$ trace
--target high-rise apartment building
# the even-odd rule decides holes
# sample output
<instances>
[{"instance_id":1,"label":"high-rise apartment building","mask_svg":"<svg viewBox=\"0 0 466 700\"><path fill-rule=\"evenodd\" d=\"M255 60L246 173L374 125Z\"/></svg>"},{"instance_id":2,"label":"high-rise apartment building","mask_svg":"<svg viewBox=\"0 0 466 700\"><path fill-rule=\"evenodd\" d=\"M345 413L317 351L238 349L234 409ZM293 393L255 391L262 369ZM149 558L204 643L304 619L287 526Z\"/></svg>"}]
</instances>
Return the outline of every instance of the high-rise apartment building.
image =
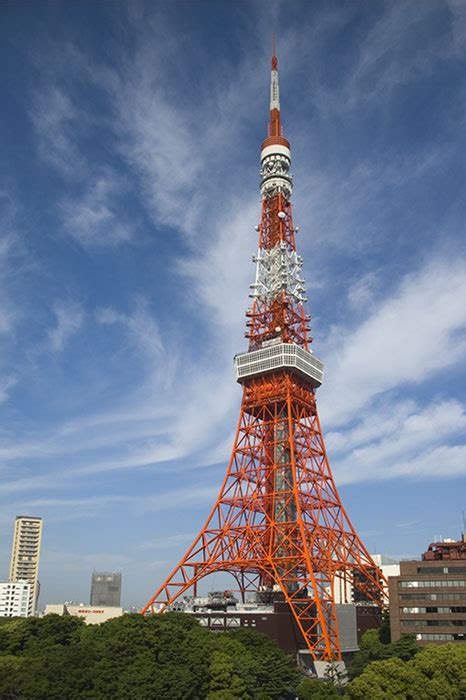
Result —
<instances>
[{"instance_id":1,"label":"high-rise apartment building","mask_svg":"<svg viewBox=\"0 0 466 700\"><path fill-rule=\"evenodd\" d=\"M399 639L402 634L414 633L419 644L454 642L466 643L466 535L461 541L447 540L431 544L420 560L400 561L400 575L389 578L390 619L392 641Z\"/></svg>"},{"instance_id":2,"label":"high-rise apartment building","mask_svg":"<svg viewBox=\"0 0 466 700\"><path fill-rule=\"evenodd\" d=\"M38 517L21 515L16 517L14 531L11 559L9 577L10 581L15 582L26 581L31 585L28 615L33 615L35 611L39 592L39 583L38 578L42 531L42 518Z\"/></svg>"},{"instance_id":3,"label":"high-rise apartment building","mask_svg":"<svg viewBox=\"0 0 466 700\"><path fill-rule=\"evenodd\" d=\"M121 599L121 592L122 574L113 572L98 572L94 571L92 577L90 601L90 605L113 607L119 607Z\"/></svg>"},{"instance_id":4,"label":"high-rise apartment building","mask_svg":"<svg viewBox=\"0 0 466 700\"><path fill-rule=\"evenodd\" d=\"M29 613L31 597L31 584L25 581L8 581L4 582L0 582L0 617L28 617Z\"/></svg>"}]
</instances>

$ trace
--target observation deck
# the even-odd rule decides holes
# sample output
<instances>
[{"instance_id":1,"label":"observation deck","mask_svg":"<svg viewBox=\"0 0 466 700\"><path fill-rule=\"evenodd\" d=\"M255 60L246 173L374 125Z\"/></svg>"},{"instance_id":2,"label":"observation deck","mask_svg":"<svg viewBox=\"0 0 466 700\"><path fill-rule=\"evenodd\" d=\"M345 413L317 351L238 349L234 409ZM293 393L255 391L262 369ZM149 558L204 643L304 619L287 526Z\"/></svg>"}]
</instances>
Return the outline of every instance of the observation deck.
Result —
<instances>
[{"instance_id":1,"label":"observation deck","mask_svg":"<svg viewBox=\"0 0 466 700\"><path fill-rule=\"evenodd\" d=\"M314 355L296 344L284 343L277 343L251 352L247 352L236 355L234 359L237 382L242 383L249 378L281 369L288 369L310 381L313 388L318 388L323 382L323 363Z\"/></svg>"}]
</instances>

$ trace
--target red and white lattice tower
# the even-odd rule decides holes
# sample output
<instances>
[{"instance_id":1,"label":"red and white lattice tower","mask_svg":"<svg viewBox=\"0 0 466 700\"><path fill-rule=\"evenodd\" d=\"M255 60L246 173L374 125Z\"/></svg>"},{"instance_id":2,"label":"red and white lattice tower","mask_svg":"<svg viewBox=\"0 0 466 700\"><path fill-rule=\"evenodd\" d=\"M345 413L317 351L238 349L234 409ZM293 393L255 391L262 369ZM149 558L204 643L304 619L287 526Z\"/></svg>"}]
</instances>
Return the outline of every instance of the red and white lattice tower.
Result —
<instances>
[{"instance_id":1,"label":"red and white lattice tower","mask_svg":"<svg viewBox=\"0 0 466 700\"><path fill-rule=\"evenodd\" d=\"M262 212L254 282L251 286L252 305L247 314L248 351L235 357L237 381L243 386L243 398L233 450L219 495L204 526L183 558L142 611L162 612L190 589L196 593L198 581L212 573L225 572L232 574L243 597L253 592L263 595L276 593L285 598L314 660L329 661L341 659L335 600L341 591L355 590L366 600L382 605L384 579L353 527L341 502L329 465L316 406L316 390L323 380L323 364L311 351L310 319L305 310L305 285L301 276L302 258L297 254L291 204L292 185L290 144L283 135L281 126L277 59L274 50L272 60L269 133L261 149L261 180Z\"/></svg>"}]
</instances>

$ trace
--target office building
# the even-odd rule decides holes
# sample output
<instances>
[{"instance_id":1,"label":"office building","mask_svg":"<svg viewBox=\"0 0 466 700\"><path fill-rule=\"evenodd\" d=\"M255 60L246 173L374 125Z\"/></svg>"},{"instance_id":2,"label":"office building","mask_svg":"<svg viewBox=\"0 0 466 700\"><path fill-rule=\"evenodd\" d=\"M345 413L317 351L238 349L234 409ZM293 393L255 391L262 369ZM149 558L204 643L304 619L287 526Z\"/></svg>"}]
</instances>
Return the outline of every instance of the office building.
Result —
<instances>
[{"instance_id":1,"label":"office building","mask_svg":"<svg viewBox=\"0 0 466 700\"><path fill-rule=\"evenodd\" d=\"M94 572L92 576L90 602L90 606L96 606L119 607L121 602L121 592L122 574L113 572Z\"/></svg>"},{"instance_id":2,"label":"office building","mask_svg":"<svg viewBox=\"0 0 466 700\"><path fill-rule=\"evenodd\" d=\"M28 612L29 615L34 615L39 594L39 583L38 579L40 554L42 534L42 519L39 517L27 516L16 516L14 531L9 576L10 581L26 581L31 584L30 601Z\"/></svg>"},{"instance_id":3,"label":"office building","mask_svg":"<svg viewBox=\"0 0 466 700\"><path fill-rule=\"evenodd\" d=\"M0 582L0 617L28 617L30 608L31 592L32 587L30 583L26 581L7 581L5 582Z\"/></svg>"},{"instance_id":4,"label":"office building","mask_svg":"<svg viewBox=\"0 0 466 700\"><path fill-rule=\"evenodd\" d=\"M446 540L431 544L420 560L400 561L400 575L389 578L390 620L392 641L399 639L402 634L414 633L419 644L457 642L466 644L466 535L460 541Z\"/></svg>"}]
</instances>

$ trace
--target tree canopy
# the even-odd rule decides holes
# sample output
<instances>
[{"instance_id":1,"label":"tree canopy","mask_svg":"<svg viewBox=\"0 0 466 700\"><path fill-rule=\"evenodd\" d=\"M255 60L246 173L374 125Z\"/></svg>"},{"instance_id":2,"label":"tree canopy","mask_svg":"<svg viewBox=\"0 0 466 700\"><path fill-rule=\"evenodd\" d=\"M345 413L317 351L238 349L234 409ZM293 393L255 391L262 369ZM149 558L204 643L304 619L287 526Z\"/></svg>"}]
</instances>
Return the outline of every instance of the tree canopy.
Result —
<instances>
[{"instance_id":1,"label":"tree canopy","mask_svg":"<svg viewBox=\"0 0 466 700\"><path fill-rule=\"evenodd\" d=\"M283 654L276 644L260 633L240 630L216 634L200 626L196 619L182 613L170 613L160 616L126 615L95 626L86 626L78 618L49 615L42 618L3 620L0 624L0 700L76 700L91 698L95 700L113 698L119 700L179 700L205 698L209 700L245 700L255 697L259 700L290 699L296 696L295 690L301 679L293 660Z\"/></svg>"},{"instance_id":2,"label":"tree canopy","mask_svg":"<svg viewBox=\"0 0 466 700\"><path fill-rule=\"evenodd\" d=\"M409 700L464 700L466 696L466 646L459 644L448 644L440 646L430 645L424 648L410 660L405 661L401 658L393 656L382 661L376 661L368 665L360 676L354 679L348 687L348 696L354 700Z\"/></svg>"},{"instance_id":3,"label":"tree canopy","mask_svg":"<svg viewBox=\"0 0 466 700\"><path fill-rule=\"evenodd\" d=\"M161 616L126 615L95 626L86 626L82 620L69 616L48 615L42 618L14 619L0 618L0 700L190 700L293 700L330 699L344 696L357 700L466 700L466 645L456 644L419 648L409 635L394 643L384 644L376 630L366 631L350 669L352 681L343 688L330 682L308 678L296 668L294 659L283 654L274 642L254 630L234 630L218 634L200 626L196 618L180 613L168 613Z\"/></svg>"}]
</instances>

